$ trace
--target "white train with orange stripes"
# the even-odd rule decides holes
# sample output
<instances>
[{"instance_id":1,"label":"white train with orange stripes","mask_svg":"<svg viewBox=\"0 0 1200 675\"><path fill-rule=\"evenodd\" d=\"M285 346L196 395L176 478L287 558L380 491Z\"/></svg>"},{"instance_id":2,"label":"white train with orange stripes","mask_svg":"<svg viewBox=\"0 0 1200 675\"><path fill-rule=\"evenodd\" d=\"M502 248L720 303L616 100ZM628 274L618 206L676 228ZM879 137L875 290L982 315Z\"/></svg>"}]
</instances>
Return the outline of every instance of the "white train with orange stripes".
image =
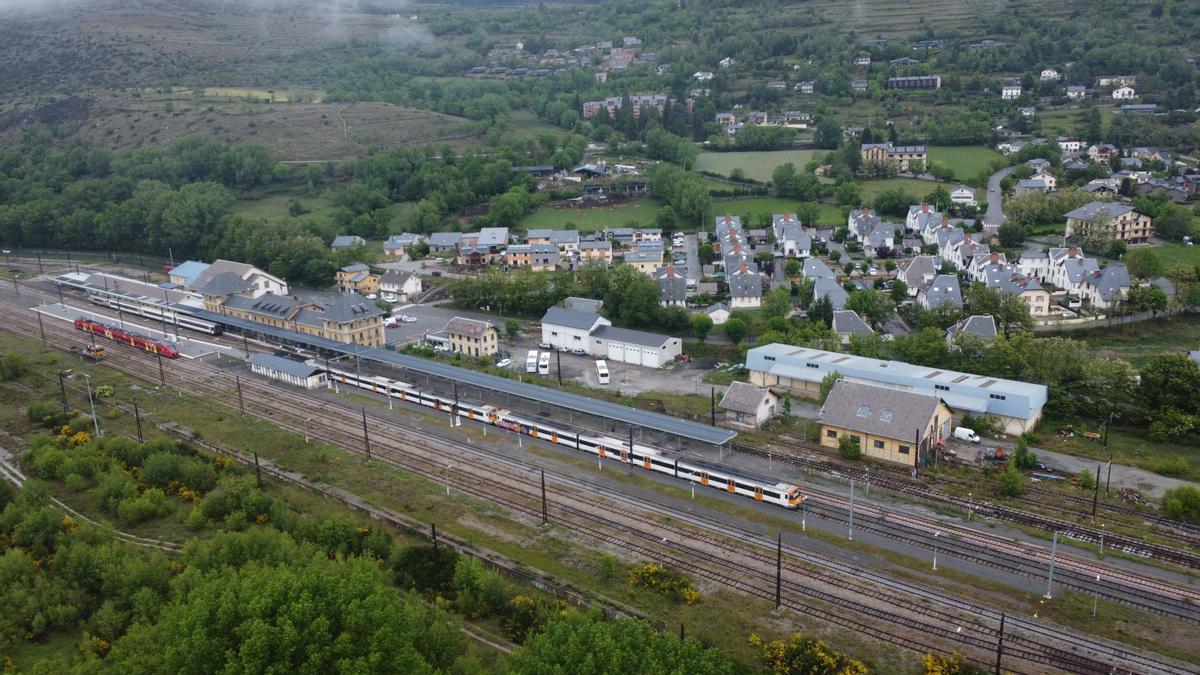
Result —
<instances>
[{"instance_id":1,"label":"white train with orange stripes","mask_svg":"<svg viewBox=\"0 0 1200 675\"><path fill-rule=\"evenodd\" d=\"M798 486L740 472L736 473L690 458L686 458L648 446L606 436L575 432L553 426L527 416L486 404L459 399L456 410L460 416L555 444L577 449L605 461L619 462L726 492L740 495L790 509L796 509L804 498ZM351 370L332 367L327 371L330 385L342 385L360 388L395 399L420 405L449 414L454 412L456 404L452 397L424 390L414 385L380 376L360 375ZM318 367L324 366L313 359L309 364Z\"/></svg>"}]
</instances>

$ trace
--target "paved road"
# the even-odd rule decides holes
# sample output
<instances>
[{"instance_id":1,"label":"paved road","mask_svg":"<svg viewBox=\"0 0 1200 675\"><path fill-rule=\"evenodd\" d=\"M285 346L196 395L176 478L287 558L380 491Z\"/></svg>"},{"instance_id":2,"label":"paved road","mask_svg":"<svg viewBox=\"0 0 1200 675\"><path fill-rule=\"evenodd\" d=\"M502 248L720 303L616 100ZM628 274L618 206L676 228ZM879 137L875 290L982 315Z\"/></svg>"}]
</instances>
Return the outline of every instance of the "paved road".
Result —
<instances>
[{"instance_id":1,"label":"paved road","mask_svg":"<svg viewBox=\"0 0 1200 675\"><path fill-rule=\"evenodd\" d=\"M984 226L995 230L1004 222L1005 218L1002 208L1003 193L1001 187L1002 179L1017 170L1017 166L1010 166L1002 169L991 176L988 181L987 196L988 208L984 218Z\"/></svg>"}]
</instances>

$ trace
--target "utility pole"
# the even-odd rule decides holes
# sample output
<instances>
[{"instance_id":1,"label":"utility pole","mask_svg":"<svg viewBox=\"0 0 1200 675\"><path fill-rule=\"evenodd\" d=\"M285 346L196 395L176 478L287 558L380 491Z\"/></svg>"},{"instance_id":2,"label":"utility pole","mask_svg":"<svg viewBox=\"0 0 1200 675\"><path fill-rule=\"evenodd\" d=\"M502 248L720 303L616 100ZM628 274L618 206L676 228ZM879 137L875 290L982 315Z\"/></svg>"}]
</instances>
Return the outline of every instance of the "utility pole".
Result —
<instances>
[{"instance_id":1,"label":"utility pole","mask_svg":"<svg viewBox=\"0 0 1200 675\"><path fill-rule=\"evenodd\" d=\"M1052 553L1049 569L1046 592L1044 596L1045 599L1052 599L1052 589L1053 575L1055 566L1057 547L1058 531L1055 531L1053 536Z\"/></svg>"},{"instance_id":2,"label":"utility pole","mask_svg":"<svg viewBox=\"0 0 1200 675\"><path fill-rule=\"evenodd\" d=\"M454 426L454 425L459 413L459 401L457 385L457 380L453 384L454 401L452 413L451 425ZM390 392L389 394L389 405L390 403Z\"/></svg>"},{"instance_id":3,"label":"utility pole","mask_svg":"<svg viewBox=\"0 0 1200 675\"><path fill-rule=\"evenodd\" d=\"M10 272L12 280L14 291L19 298L19 289L17 279L17 271L14 269L10 269Z\"/></svg>"},{"instance_id":4,"label":"utility pole","mask_svg":"<svg viewBox=\"0 0 1200 675\"><path fill-rule=\"evenodd\" d=\"M1107 453L1108 434L1114 414L1111 411L1105 424L1103 443L1103 450ZM1111 485L1111 466L1112 456L1110 453L1108 463L1108 474L1106 484L1106 499L1109 499L1109 489ZM1100 477L1098 471L1096 478L1098 484ZM1094 510L1093 512L1093 522L1094 520Z\"/></svg>"},{"instance_id":5,"label":"utility pole","mask_svg":"<svg viewBox=\"0 0 1200 675\"><path fill-rule=\"evenodd\" d=\"M255 465L256 480L258 488L261 492L263 489L263 485L262 481L258 455L257 451L253 451L253 454Z\"/></svg>"},{"instance_id":6,"label":"utility pole","mask_svg":"<svg viewBox=\"0 0 1200 675\"><path fill-rule=\"evenodd\" d=\"M65 376L72 371L66 370L68 371L59 371L58 375L60 386L60 390L63 412L67 413L69 409L65 385Z\"/></svg>"},{"instance_id":7,"label":"utility pole","mask_svg":"<svg viewBox=\"0 0 1200 675\"><path fill-rule=\"evenodd\" d=\"M710 395L710 426L716 426L715 403L715 387L712 387Z\"/></svg>"},{"instance_id":8,"label":"utility pole","mask_svg":"<svg viewBox=\"0 0 1200 675\"><path fill-rule=\"evenodd\" d=\"M633 457L632 457L634 449L633 440L633 430L631 425L628 430L629 454L627 465L631 470L633 463Z\"/></svg>"},{"instance_id":9,"label":"utility pole","mask_svg":"<svg viewBox=\"0 0 1200 675\"><path fill-rule=\"evenodd\" d=\"M240 412L242 416L245 416L244 402L241 385L240 384L240 376L235 375L235 381L238 395L239 407Z\"/></svg>"},{"instance_id":10,"label":"utility pole","mask_svg":"<svg viewBox=\"0 0 1200 675\"><path fill-rule=\"evenodd\" d=\"M144 441L141 422L140 416L140 412L138 404L134 401L134 408L138 442L143 443Z\"/></svg>"},{"instance_id":11,"label":"utility pole","mask_svg":"<svg viewBox=\"0 0 1200 675\"><path fill-rule=\"evenodd\" d=\"M361 408L362 418L362 422L364 437L364 443L367 459L369 462L371 459L370 442L367 427L367 421L365 411L365 406Z\"/></svg>"},{"instance_id":12,"label":"utility pole","mask_svg":"<svg viewBox=\"0 0 1200 675\"><path fill-rule=\"evenodd\" d=\"M88 397L94 424L95 435L98 439L101 435L101 431L98 422L98 418L96 414L93 396L92 395L92 389L90 383L90 375L87 373L83 373L87 381Z\"/></svg>"},{"instance_id":13,"label":"utility pole","mask_svg":"<svg viewBox=\"0 0 1200 675\"><path fill-rule=\"evenodd\" d=\"M160 373L160 387L165 388L165 373L162 361L162 356L160 351L156 347L155 352L157 357L159 373Z\"/></svg>"},{"instance_id":14,"label":"utility pole","mask_svg":"<svg viewBox=\"0 0 1200 675\"><path fill-rule=\"evenodd\" d=\"M37 315L40 333L44 348L48 346L48 345L43 323L42 313L39 309L36 313Z\"/></svg>"},{"instance_id":15,"label":"utility pole","mask_svg":"<svg viewBox=\"0 0 1200 675\"><path fill-rule=\"evenodd\" d=\"M41 256L40 255L40 251L34 251L37 258L39 270L39 273L44 273Z\"/></svg>"},{"instance_id":16,"label":"utility pole","mask_svg":"<svg viewBox=\"0 0 1200 675\"><path fill-rule=\"evenodd\" d=\"M561 361L561 351L556 351L557 373L557 382L560 388L562 384Z\"/></svg>"},{"instance_id":17,"label":"utility pole","mask_svg":"<svg viewBox=\"0 0 1200 675\"><path fill-rule=\"evenodd\" d=\"M542 507L542 522L543 526L548 525L547 503L545 473L545 469L541 469L541 485Z\"/></svg>"},{"instance_id":18,"label":"utility pole","mask_svg":"<svg viewBox=\"0 0 1200 675\"><path fill-rule=\"evenodd\" d=\"M775 606L777 610L781 607L781 580L782 558L782 531L777 531L777 555L776 574L775 597Z\"/></svg>"},{"instance_id":19,"label":"utility pole","mask_svg":"<svg viewBox=\"0 0 1200 675\"><path fill-rule=\"evenodd\" d=\"M848 540L853 541L853 526L854 504L854 480L852 479L850 483L849 519L848 526Z\"/></svg>"},{"instance_id":20,"label":"utility pole","mask_svg":"<svg viewBox=\"0 0 1200 675\"><path fill-rule=\"evenodd\" d=\"M436 552L438 548L438 540L437 536L436 523L431 523L431 536L433 547Z\"/></svg>"},{"instance_id":21,"label":"utility pole","mask_svg":"<svg viewBox=\"0 0 1200 675\"><path fill-rule=\"evenodd\" d=\"M1005 623L1006 619L1006 614L1002 613L1000 622L996 655L995 675L1001 675L1001 665Z\"/></svg>"},{"instance_id":22,"label":"utility pole","mask_svg":"<svg viewBox=\"0 0 1200 675\"><path fill-rule=\"evenodd\" d=\"M244 351L248 360L250 357L250 352L248 344L248 339L244 328L242 332Z\"/></svg>"},{"instance_id":23,"label":"utility pole","mask_svg":"<svg viewBox=\"0 0 1200 675\"><path fill-rule=\"evenodd\" d=\"M1094 492L1091 517L1093 523L1095 525L1098 500L1099 484L1099 476L1102 466L1102 465L1098 463L1094 487Z\"/></svg>"}]
</instances>

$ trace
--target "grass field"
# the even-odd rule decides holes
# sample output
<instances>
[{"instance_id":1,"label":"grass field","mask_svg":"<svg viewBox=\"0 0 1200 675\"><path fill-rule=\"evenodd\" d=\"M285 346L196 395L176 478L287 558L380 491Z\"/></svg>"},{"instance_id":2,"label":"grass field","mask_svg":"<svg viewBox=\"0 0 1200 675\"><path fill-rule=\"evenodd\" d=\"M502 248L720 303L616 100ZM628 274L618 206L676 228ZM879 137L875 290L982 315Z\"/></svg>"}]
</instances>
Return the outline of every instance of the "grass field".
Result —
<instances>
[{"instance_id":1,"label":"grass field","mask_svg":"<svg viewBox=\"0 0 1200 675\"><path fill-rule=\"evenodd\" d=\"M1184 246L1180 244L1169 243L1154 247L1154 249L1162 260L1167 272L1183 269L1192 269L1200 265L1200 246Z\"/></svg>"},{"instance_id":2,"label":"grass field","mask_svg":"<svg viewBox=\"0 0 1200 675\"><path fill-rule=\"evenodd\" d=\"M1111 330L1089 332L1079 337L1104 356L1127 360L1136 367L1142 367L1157 355L1173 353L1185 353L1190 350L1200 349L1200 316L1185 315L1138 323Z\"/></svg>"},{"instance_id":3,"label":"grass field","mask_svg":"<svg viewBox=\"0 0 1200 675\"><path fill-rule=\"evenodd\" d=\"M568 134L566 130L549 124L539 119L528 110L514 110L507 116L507 127L516 134L526 138L535 138L543 134L562 135Z\"/></svg>"},{"instance_id":4,"label":"grass field","mask_svg":"<svg viewBox=\"0 0 1200 675\"><path fill-rule=\"evenodd\" d=\"M299 100L304 102L321 103L325 94L324 90L290 89L272 90L242 87L206 87L201 90L203 99L215 98L250 99L261 101L273 101L277 103L287 103ZM194 89L186 87L175 87L174 94L182 93L190 96Z\"/></svg>"},{"instance_id":5,"label":"grass field","mask_svg":"<svg viewBox=\"0 0 1200 675\"><path fill-rule=\"evenodd\" d=\"M251 200L241 200L235 203L233 210L234 215L238 215L250 220L283 220L294 219L289 212L289 205L294 199L302 204L309 212L298 217L323 219L329 216L334 207L324 198L309 198L305 197L295 198L289 195L274 195L266 198Z\"/></svg>"},{"instance_id":6,"label":"grass field","mask_svg":"<svg viewBox=\"0 0 1200 675\"><path fill-rule=\"evenodd\" d=\"M864 199L868 202L872 201L874 197L889 189L902 189L910 193L919 199L933 191L939 183L949 191L958 185L954 183L941 183L911 178L891 178L889 179L861 181ZM977 191L977 198L982 191Z\"/></svg>"},{"instance_id":7,"label":"grass field","mask_svg":"<svg viewBox=\"0 0 1200 675\"><path fill-rule=\"evenodd\" d=\"M517 226L523 229L577 229L585 232L601 230L607 227L623 227L630 223L636 223L641 226L653 226L655 214L662 204L657 199L636 199L616 206L585 208L543 208L526 216Z\"/></svg>"},{"instance_id":8,"label":"grass field","mask_svg":"<svg viewBox=\"0 0 1200 675\"><path fill-rule=\"evenodd\" d=\"M812 150L785 150L779 151L745 152L700 152L693 169L725 175L730 175L734 168L740 168L748 178L764 182L770 181L772 173L776 167L791 161L799 170L814 156L822 151Z\"/></svg>"},{"instance_id":9,"label":"grass field","mask_svg":"<svg viewBox=\"0 0 1200 675\"><path fill-rule=\"evenodd\" d=\"M972 178L988 167L991 162L1002 157L1000 153L992 149L980 146L932 146L928 148L930 161L940 163L952 170L957 178L961 180Z\"/></svg>"}]
</instances>

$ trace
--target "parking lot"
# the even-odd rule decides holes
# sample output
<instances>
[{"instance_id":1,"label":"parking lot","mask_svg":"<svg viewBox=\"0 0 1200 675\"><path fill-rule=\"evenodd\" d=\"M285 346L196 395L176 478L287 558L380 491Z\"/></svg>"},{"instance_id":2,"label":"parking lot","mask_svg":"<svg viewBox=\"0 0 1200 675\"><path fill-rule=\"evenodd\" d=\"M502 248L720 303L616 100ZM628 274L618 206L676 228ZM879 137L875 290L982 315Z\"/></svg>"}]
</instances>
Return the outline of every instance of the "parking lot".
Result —
<instances>
[{"instance_id":1,"label":"parking lot","mask_svg":"<svg viewBox=\"0 0 1200 675\"><path fill-rule=\"evenodd\" d=\"M504 328L502 319L491 315L436 306L399 304L393 307L393 316L407 315L418 320L410 323L400 323L397 327L385 329L385 338L388 345L402 346L419 340L423 334L443 330L448 322L456 316L492 322L503 333Z\"/></svg>"}]
</instances>

